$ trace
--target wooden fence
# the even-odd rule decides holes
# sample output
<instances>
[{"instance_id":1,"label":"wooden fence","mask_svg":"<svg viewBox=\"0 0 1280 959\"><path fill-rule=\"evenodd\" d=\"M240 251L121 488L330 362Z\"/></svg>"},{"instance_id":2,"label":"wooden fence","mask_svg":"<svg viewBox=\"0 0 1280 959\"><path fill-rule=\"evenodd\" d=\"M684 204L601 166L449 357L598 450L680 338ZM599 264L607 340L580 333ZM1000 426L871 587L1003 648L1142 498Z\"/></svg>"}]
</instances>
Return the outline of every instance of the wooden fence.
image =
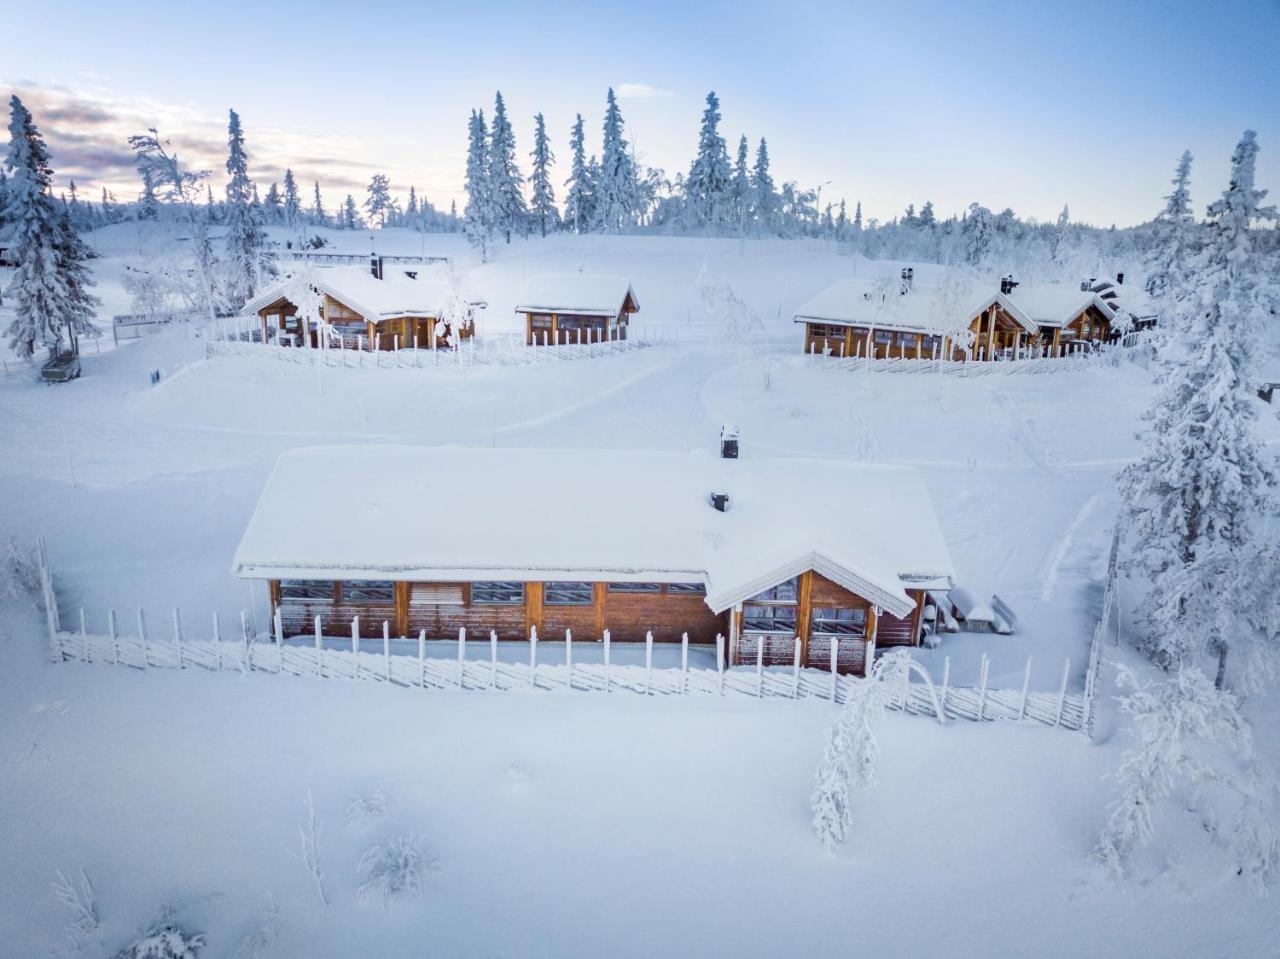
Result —
<instances>
[{"instance_id":1,"label":"wooden fence","mask_svg":"<svg viewBox=\"0 0 1280 959\"><path fill-rule=\"evenodd\" d=\"M39 560L52 659L139 669L197 669L271 673L316 678L370 681L426 689L577 691L650 695L698 695L845 701L851 688L865 679L837 671L838 643L833 643L830 669L801 667L798 656L792 665L766 667L760 655L753 666L726 667L724 636L716 637L716 668L690 666L688 636L681 638L679 667L658 667L653 664L654 644L651 633L643 644L621 644L628 649L643 648L643 666L611 662L615 645L606 629L601 642L578 642L566 630L560 663L539 662L540 639L535 628L527 644L527 662L503 661L495 632L477 641L461 631L447 642L457 650L453 656L429 655L425 629L414 641L392 640L388 622L382 622L382 639L361 638L359 618L353 620L349 642L322 635L318 616L313 636L286 640L277 612L272 633L255 635L246 612L227 629L214 614L209 635L196 638L175 609L160 629L153 629L140 609L122 620L113 609L106 614L107 633L90 632L83 608L73 629L62 628L44 546L39 544ZM941 684L935 683L921 667L911 671L919 681L904 681L891 706L906 713L970 721L1029 720L1073 730L1084 728L1088 711L1084 695L1068 691L1069 661L1064 665L1060 688L1054 692L1030 692L1030 659L1021 690L989 689L986 680L988 665L984 656L978 687L951 686L947 660ZM584 661L573 658L585 645L590 651ZM441 643L430 643L438 654Z\"/></svg>"},{"instance_id":2,"label":"wooden fence","mask_svg":"<svg viewBox=\"0 0 1280 959\"><path fill-rule=\"evenodd\" d=\"M263 356L302 365L347 368L435 368L485 366L516 366L609 356L676 341L677 328L648 325L631 330L627 339L596 339L581 343L565 342L528 346L522 333L477 336L464 339L453 349L420 348L416 342L397 343L396 350L376 350L362 337L357 337L344 348L328 347L322 349L284 345L270 340L263 342L260 320L256 317L237 317L219 322L206 347L206 356L229 355Z\"/></svg>"}]
</instances>

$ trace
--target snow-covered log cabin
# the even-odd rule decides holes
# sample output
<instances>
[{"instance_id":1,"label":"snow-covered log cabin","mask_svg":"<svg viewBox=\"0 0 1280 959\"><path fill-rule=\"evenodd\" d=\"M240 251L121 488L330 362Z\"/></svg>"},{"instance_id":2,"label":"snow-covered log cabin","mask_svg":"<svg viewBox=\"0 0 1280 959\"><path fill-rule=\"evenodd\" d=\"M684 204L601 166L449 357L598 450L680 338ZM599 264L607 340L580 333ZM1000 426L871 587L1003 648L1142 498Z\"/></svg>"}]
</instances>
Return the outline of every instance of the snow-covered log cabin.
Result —
<instances>
[{"instance_id":1,"label":"snow-covered log cabin","mask_svg":"<svg viewBox=\"0 0 1280 959\"><path fill-rule=\"evenodd\" d=\"M514 311L525 316L527 345L562 345L626 339L631 315L639 311L638 300L629 281L616 277L576 274L534 276L527 280Z\"/></svg>"},{"instance_id":2,"label":"snow-covered log cabin","mask_svg":"<svg viewBox=\"0 0 1280 959\"><path fill-rule=\"evenodd\" d=\"M363 635L380 637L386 621L393 636L456 639L460 627L477 639L525 640L535 626L540 638L600 641L606 628L614 641L678 642L685 632L692 643L713 645L722 634L729 663L754 663L761 645L768 664L791 664L798 645L803 663L829 669L832 640L837 638L840 669L861 672L866 644L874 638L879 647L918 644L929 590L945 592L952 586L952 563L922 478L914 469L815 459L717 459L705 453L330 446L295 450L280 456L244 533L232 566L237 577L266 581L286 636L312 634L316 616L325 635L349 636L356 615ZM333 509L334 487L363 489L359 508ZM370 462L394 482L368 483ZM531 495L533 478L538 490L559 490L562 496Z\"/></svg>"},{"instance_id":3,"label":"snow-covered log cabin","mask_svg":"<svg viewBox=\"0 0 1280 959\"><path fill-rule=\"evenodd\" d=\"M458 341L475 335L475 303L463 301L450 310L450 299L456 296L447 283L417 279L417 271L385 267L381 258L373 256L368 268L357 266L328 266L316 268L310 273L312 287L322 296L319 318L330 331L326 346L386 350L419 348L430 349L456 346ZM288 299L295 282L288 279L272 284L244 306L242 313L255 314L261 319L263 340L299 346L319 347L319 323L313 320L304 330L297 305ZM465 319L457 324L447 318L460 313Z\"/></svg>"},{"instance_id":4,"label":"snow-covered log cabin","mask_svg":"<svg viewBox=\"0 0 1280 959\"><path fill-rule=\"evenodd\" d=\"M870 283L854 278L839 279L802 306L793 319L805 328L804 352L846 357L923 359L988 360L1021 356L1059 356L1109 338L1114 310L1093 291L1057 285L1026 286L1005 278L997 291L973 285L956 289L946 286L928 291L914 290L906 274L900 283Z\"/></svg>"}]
</instances>

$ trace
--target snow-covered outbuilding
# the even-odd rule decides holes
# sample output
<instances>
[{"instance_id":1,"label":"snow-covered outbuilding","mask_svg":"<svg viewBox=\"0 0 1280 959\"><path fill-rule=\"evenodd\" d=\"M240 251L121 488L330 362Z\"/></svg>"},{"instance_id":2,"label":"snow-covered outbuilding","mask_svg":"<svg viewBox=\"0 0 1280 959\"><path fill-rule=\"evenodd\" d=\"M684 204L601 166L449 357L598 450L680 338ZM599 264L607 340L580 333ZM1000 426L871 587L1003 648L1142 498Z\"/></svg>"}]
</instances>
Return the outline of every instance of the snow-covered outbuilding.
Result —
<instances>
[{"instance_id":1,"label":"snow-covered outbuilding","mask_svg":"<svg viewBox=\"0 0 1280 959\"><path fill-rule=\"evenodd\" d=\"M630 316L639 310L638 300L629 281L623 278L575 273L539 275L527 280L515 307L516 312L525 316L527 345L571 344L626 339Z\"/></svg>"},{"instance_id":2,"label":"snow-covered outbuilding","mask_svg":"<svg viewBox=\"0 0 1280 959\"><path fill-rule=\"evenodd\" d=\"M261 320L264 341L270 339L299 346L319 347L321 321L330 333L326 346L388 350L394 349L451 347L474 334L474 310L480 303L464 299L454 303L460 296L447 283L418 278L418 271L386 267L380 257L373 256L369 266L329 266L313 268L306 273L307 284L321 297L320 315L304 322L292 297L296 297L297 279L290 276L264 289L241 310L246 314L257 314ZM458 315L465 317L461 323L451 319Z\"/></svg>"},{"instance_id":3,"label":"snow-covered outbuilding","mask_svg":"<svg viewBox=\"0 0 1280 959\"><path fill-rule=\"evenodd\" d=\"M326 635L349 636L356 615L366 636L381 636L384 620L395 636L455 638L461 626L476 638L526 639L535 626L541 638L599 640L606 628L617 641L678 641L685 632L693 643L712 644L723 634L730 662L753 662L761 645L767 662L791 663L798 643L802 662L829 668L832 638L839 638L843 669L861 669L865 644L915 645L928 592L952 587L952 562L921 476L911 468L817 459L721 459L706 453L328 446L290 451L279 458L236 551L233 570L238 577L266 580L287 635L310 634L317 616ZM363 489L359 509L333 509L334 487ZM562 496L530 498L530 479ZM394 482L367 483L370 462Z\"/></svg>"},{"instance_id":4,"label":"snow-covered outbuilding","mask_svg":"<svg viewBox=\"0 0 1280 959\"><path fill-rule=\"evenodd\" d=\"M1091 277L1081 282L1081 289L1093 292L1109 307L1116 319L1112 321L1113 337L1116 328L1127 331L1139 331L1154 328L1158 319L1158 311L1150 296L1140 287L1124 283L1125 273L1118 273L1114 279Z\"/></svg>"},{"instance_id":5,"label":"snow-covered outbuilding","mask_svg":"<svg viewBox=\"0 0 1280 959\"><path fill-rule=\"evenodd\" d=\"M1063 286L1026 286L1005 278L996 290L984 283L943 282L928 290L915 289L904 271L902 282L870 282L856 278L839 279L808 301L795 313L794 322L805 325L805 353L855 357L923 359L986 360L1018 355L1060 355L1079 343L1107 339L1112 311L1094 292Z\"/></svg>"}]
</instances>

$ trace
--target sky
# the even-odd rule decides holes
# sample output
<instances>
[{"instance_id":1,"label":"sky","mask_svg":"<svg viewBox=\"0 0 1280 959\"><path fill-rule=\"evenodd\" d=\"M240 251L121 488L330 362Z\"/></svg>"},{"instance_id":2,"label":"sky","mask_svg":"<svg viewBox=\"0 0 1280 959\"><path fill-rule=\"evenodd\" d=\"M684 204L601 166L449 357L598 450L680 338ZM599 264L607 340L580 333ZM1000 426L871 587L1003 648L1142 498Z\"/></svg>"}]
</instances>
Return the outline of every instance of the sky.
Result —
<instances>
[{"instance_id":1,"label":"sky","mask_svg":"<svg viewBox=\"0 0 1280 959\"><path fill-rule=\"evenodd\" d=\"M264 188L291 166L306 192L318 180L330 210L350 191L361 201L372 173L385 172L401 196L411 186L442 209L462 196L467 114L475 106L491 111L496 89L505 95L526 174L535 112L543 111L559 165L554 177L561 198L569 161L568 134L576 112L586 118L590 150L598 150L605 91L613 86L641 161L674 175L689 170L707 91L718 93L731 157L741 135L768 140L775 181L821 189L821 202L861 201L867 218L887 219L931 199L943 217L976 202L1047 221L1069 204L1072 219L1104 226L1143 222L1158 212L1179 154L1193 151L1193 198L1201 208L1226 185L1231 151L1246 127L1260 135L1259 185L1280 192L1280 0L1081 2L789 2L505 3L223 2L184 9L145 0L124 6L44 0L10 7L0 36L0 91L21 95L50 145L59 186L71 178L93 200L105 184L122 200L139 192L125 137L154 125L192 168L212 170L215 191L224 183L227 108L242 115L253 176Z\"/></svg>"}]
</instances>

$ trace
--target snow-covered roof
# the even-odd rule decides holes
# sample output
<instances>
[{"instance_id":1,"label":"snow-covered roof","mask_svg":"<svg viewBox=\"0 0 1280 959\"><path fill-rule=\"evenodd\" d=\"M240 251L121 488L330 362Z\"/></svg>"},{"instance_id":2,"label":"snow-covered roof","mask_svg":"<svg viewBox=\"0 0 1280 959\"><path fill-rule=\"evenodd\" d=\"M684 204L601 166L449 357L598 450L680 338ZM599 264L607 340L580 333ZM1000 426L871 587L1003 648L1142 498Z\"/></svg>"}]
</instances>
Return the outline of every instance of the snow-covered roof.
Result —
<instances>
[{"instance_id":1,"label":"snow-covered roof","mask_svg":"<svg viewBox=\"0 0 1280 959\"><path fill-rule=\"evenodd\" d=\"M1104 316L1110 317L1112 313L1105 302L1096 293L1067 285L1048 284L1040 285L1018 284L1007 297L1019 313L1037 327L1062 327L1069 323L1092 305L1102 311Z\"/></svg>"},{"instance_id":2,"label":"snow-covered roof","mask_svg":"<svg viewBox=\"0 0 1280 959\"><path fill-rule=\"evenodd\" d=\"M387 265L382 279L373 276L367 267L352 265L317 267L310 270L311 281L315 287L370 321L403 316L435 317L439 315L449 295L448 284L409 277L404 270ZM286 296L292 281L288 277L266 289L243 307L243 313L255 313Z\"/></svg>"},{"instance_id":3,"label":"snow-covered roof","mask_svg":"<svg viewBox=\"0 0 1280 959\"><path fill-rule=\"evenodd\" d=\"M430 581L557 580L705 582L709 607L718 612L810 567L895 615L905 616L914 606L904 589L951 586L952 562L920 473L911 468L818 459L720 459L704 452L485 449L396 446L327 446L293 450L280 456L243 535L232 566L235 575L254 578L397 579ZM362 488L359 509L333 508L332 488ZM712 491L730 495L729 510L719 513L708 502ZM397 482L368 484L370 468Z\"/></svg>"},{"instance_id":4,"label":"snow-covered roof","mask_svg":"<svg viewBox=\"0 0 1280 959\"><path fill-rule=\"evenodd\" d=\"M634 311L639 311L639 303L629 281L622 277L576 274L550 274L531 277L527 280L515 307L516 312L561 313L575 315L617 316L621 314L629 297Z\"/></svg>"},{"instance_id":5,"label":"snow-covered roof","mask_svg":"<svg viewBox=\"0 0 1280 959\"><path fill-rule=\"evenodd\" d=\"M1158 316L1158 311L1154 302L1144 289L1136 284L1120 284L1109 278L1099 278L1094 280L1092 287L1093 291L1116 312L1125 312L1137 319L1149 319Z\"/></svg>"},{"instance_id":6,"label":"snow-covered roof","mask_svg":"<svg viewBox=\"0 0 1280 959\"><path fill-rule=\"evenodd\" d=\"M988 284L975 281L955 288L945 286L928 290L916 289L901 295L897 280L872 282L857 278L845 278L836 281L801 306L794 316L795 322L823 322L837 325L941 334L966 326L973 318L998 301L1008 310L1010 304Z\"/></svg>"}]
</instances>

